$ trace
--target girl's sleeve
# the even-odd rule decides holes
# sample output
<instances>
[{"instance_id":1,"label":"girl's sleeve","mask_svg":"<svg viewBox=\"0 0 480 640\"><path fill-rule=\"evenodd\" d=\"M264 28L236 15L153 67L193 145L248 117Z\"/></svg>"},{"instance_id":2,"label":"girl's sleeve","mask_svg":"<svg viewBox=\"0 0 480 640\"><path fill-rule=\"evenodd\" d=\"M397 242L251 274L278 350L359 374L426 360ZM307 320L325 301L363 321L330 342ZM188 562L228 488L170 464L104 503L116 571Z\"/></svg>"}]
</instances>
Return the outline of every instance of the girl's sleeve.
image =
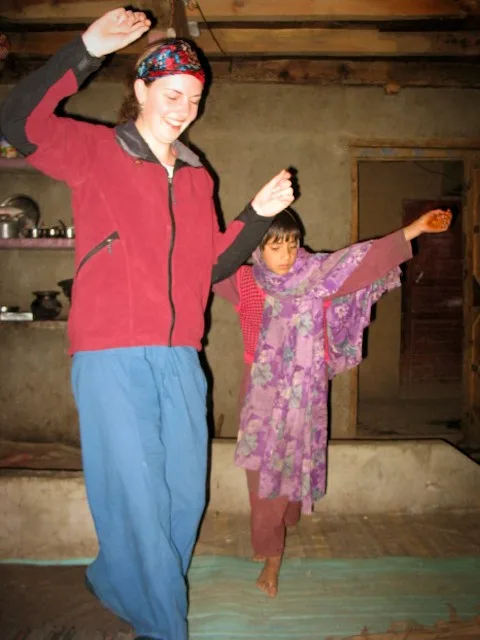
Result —
<instances>
[{"instance_id":1,"label":"girl's sleeve","mask_svg":"<svg viewBox=\"0 0 480 640\"><path fill-rule=\"evenodd\" d=\"M215 294L225 299L234 305L237 311L240 303L240 296L238 284L238 276L239 272L238 271L228 278L221 281L213 285L213 290Z\"/></svg>"},{"instance_id":2,"label":"girl's sleeve","mask_svg":"<svg viewBox=\"0 0 480 640\"><path fill-rule=\"evenodd\" d=\"M358 267L346 280L340 289L336 292L335 297L346 295L364 288L383 277L389 272L412 257L412 251L411 244L405 237L403 229L395 232L376 240L374 240L370 249Z\"/></svg>"}]
</instances>

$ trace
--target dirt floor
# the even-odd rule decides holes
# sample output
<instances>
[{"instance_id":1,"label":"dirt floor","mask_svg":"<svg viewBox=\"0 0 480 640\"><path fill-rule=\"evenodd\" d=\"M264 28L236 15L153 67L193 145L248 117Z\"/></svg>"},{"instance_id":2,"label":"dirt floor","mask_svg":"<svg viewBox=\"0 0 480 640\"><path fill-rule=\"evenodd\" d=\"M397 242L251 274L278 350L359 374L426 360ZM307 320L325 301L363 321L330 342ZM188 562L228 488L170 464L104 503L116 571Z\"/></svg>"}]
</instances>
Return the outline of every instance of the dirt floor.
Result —
<instances>
[{"instance_id":1,"label":"dirt floor","mask_svg":"<svg viewBox=\"0 0 480 640\"><path fill-rule=\"evenodd\" d=\"M286 558L369 558L409 556L417 558L455 558L480 556L480 515L438 514L418 516L385 516L322 518L318 515L303 519L298 527L289 531ZM84 567L47 567L8 565L0 565L0 640L7 640L129 640L134 637L128 627L105 611L84 587ZM240 558L250 557L248 520L243 516L231 516L216 514L208 517L203 524L196 552L198 556L222 555ZM452 609L449 616L438 620L434 626L424 627L412 621L399 624L381 634L373 634L361 629L351 640L459 640L463 638L480 639L480 617L460 620ZM478 587L480 611L480 576ZM338 635L331 640L341 640Z\"/></svg>"},{"instance_id":2,"label":"dirt floor","mask_svg":"<svg viewBox=\"0 0 480 640\"><path fill-rule=\"evenodd\" d=\"M413 558L427 559L444 558L480 558L480 514L437 513L428 515L404 516L399 515L334 517L323 518L317 514L303 519L299 526L288 532L286 560L304 559ZM84 587L84 567L73 566L51 567L0 564L0 640L131 640L134 636L129 628L106 611ZM367 629L359 629L356 636L332 636L331 640L459 640L466 638L480 640L480 615L473 614L470 619L460 618L453 608L431 626L423 626L414 620L401 622L379 634ZM246 517L212 513L204 520L196 550L196 556L250 558L249 523ZM0 441L0 468L60 469L75 470L82 469L79 449L57 444L24 444ZM375 426L363 429L365 437L374 437L383 430L385 437L405 431L401 420L394 425L389 421L389 409L377 407L376 424L372 413L370 424ZM442 423L441 433L455 432L456 424ZM480 574L478 584L478 610L480 614ZM436 423L431 426L430 437L438 427ZM215 640L231 640L226 638L215 636ZM203 640L211 640L206 635L200 635Z\"/></svg>"}]
</instances>

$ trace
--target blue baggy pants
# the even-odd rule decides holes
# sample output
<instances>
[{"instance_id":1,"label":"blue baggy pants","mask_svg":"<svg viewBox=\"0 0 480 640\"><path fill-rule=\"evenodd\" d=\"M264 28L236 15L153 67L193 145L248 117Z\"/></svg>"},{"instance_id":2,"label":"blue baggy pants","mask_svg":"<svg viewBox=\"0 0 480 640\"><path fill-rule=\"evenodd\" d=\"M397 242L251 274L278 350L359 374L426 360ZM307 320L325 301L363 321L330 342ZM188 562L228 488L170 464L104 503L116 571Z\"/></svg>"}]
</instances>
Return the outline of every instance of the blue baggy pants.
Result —
<instances>
[{"instance_id":1,"label":"blue baggy pants","mask_svg":"<svg viewBox=\"0 0 480 640\"><path fill-rule=\"evenodd\" d=\"M131 624L138 634L161 640L187 640L187 599L186 576L205 500L207 445L206 406L206 381L195 349L187 347L133 347L99 351L79 352L74 355L72 373L73 390L79 413L84 472L87 494L99 541L99 557L87 568L87 577L100 600L117 615Z\"/></svg>"}]
</instances>

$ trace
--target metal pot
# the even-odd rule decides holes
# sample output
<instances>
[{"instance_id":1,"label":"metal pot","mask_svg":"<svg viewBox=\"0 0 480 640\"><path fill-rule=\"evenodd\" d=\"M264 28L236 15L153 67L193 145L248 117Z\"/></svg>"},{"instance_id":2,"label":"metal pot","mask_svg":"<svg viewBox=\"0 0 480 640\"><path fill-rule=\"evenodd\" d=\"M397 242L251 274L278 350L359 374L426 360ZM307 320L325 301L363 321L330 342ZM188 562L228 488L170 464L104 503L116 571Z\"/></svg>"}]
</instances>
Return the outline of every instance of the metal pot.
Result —
<instances>
[{"instance_id":1,"label":"metal pot","mask_svg":"<svg viewBox=\"0 0 480 640\"><path fill-rule=\"evenodd\" d=\"M39 227L32 227L28 228L28 226L24 231L24 233L25 237L30 238L37 239L43 237L43 229Z\"/></svg>"},{"instance_id":2,"label":"metal pot","mask_svg":"<svg viewBox=\"0 0 480 640\"><path fill-rule=\"evenodd\" d=\"M51 227L47 227L45 231L46 231L46 237L51 238L55 238L62 237L63 233L62 227L58 226L53 226Z\"/></svg>"},{"instance_id":3,"label":"metal pot","mask_svg":"<svg viewBox=\"0 0 480 640\"><path fill-rule=\"evenodd\" d=\"M31 304L31 310L35 320L44 320L56 318L60 313L62 309L62 304L57 298L60 292L49 290L47 291L39 291L33 292L35 298Z\"/></svg>"},{"instance_id":4,"label":"metal pot","mask_svg":"<svg viewBox=\"0 0 480 640\"><path fill-rule=\"evenodd\" d=\"M14 216L4 213L0 215L0 238L5 239L17 238L19 236L20 228L20 219Z\"/></svg>"}]
</instances>

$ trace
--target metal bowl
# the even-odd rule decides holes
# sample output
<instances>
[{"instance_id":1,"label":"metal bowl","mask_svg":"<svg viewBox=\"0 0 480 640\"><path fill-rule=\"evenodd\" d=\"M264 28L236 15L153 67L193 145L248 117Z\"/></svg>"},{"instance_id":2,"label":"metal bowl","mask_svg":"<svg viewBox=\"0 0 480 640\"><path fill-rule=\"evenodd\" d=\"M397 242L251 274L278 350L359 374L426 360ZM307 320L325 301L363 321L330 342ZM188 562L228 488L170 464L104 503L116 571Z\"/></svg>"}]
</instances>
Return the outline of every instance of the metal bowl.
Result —
<instances>
[{"instance_id":1,"label":"metal bowl","mask_svg":"<svg viewBox=\"0 0 480 640\"><path fill-rule=\"evenodd\" d=\"M19 194L10 196L0 204L0 207L13 207L20 210L24 220L22 226L37 227L40 219L40 210L38 204L33 199L28 196Z\"/></svg>"}]
</instances>

